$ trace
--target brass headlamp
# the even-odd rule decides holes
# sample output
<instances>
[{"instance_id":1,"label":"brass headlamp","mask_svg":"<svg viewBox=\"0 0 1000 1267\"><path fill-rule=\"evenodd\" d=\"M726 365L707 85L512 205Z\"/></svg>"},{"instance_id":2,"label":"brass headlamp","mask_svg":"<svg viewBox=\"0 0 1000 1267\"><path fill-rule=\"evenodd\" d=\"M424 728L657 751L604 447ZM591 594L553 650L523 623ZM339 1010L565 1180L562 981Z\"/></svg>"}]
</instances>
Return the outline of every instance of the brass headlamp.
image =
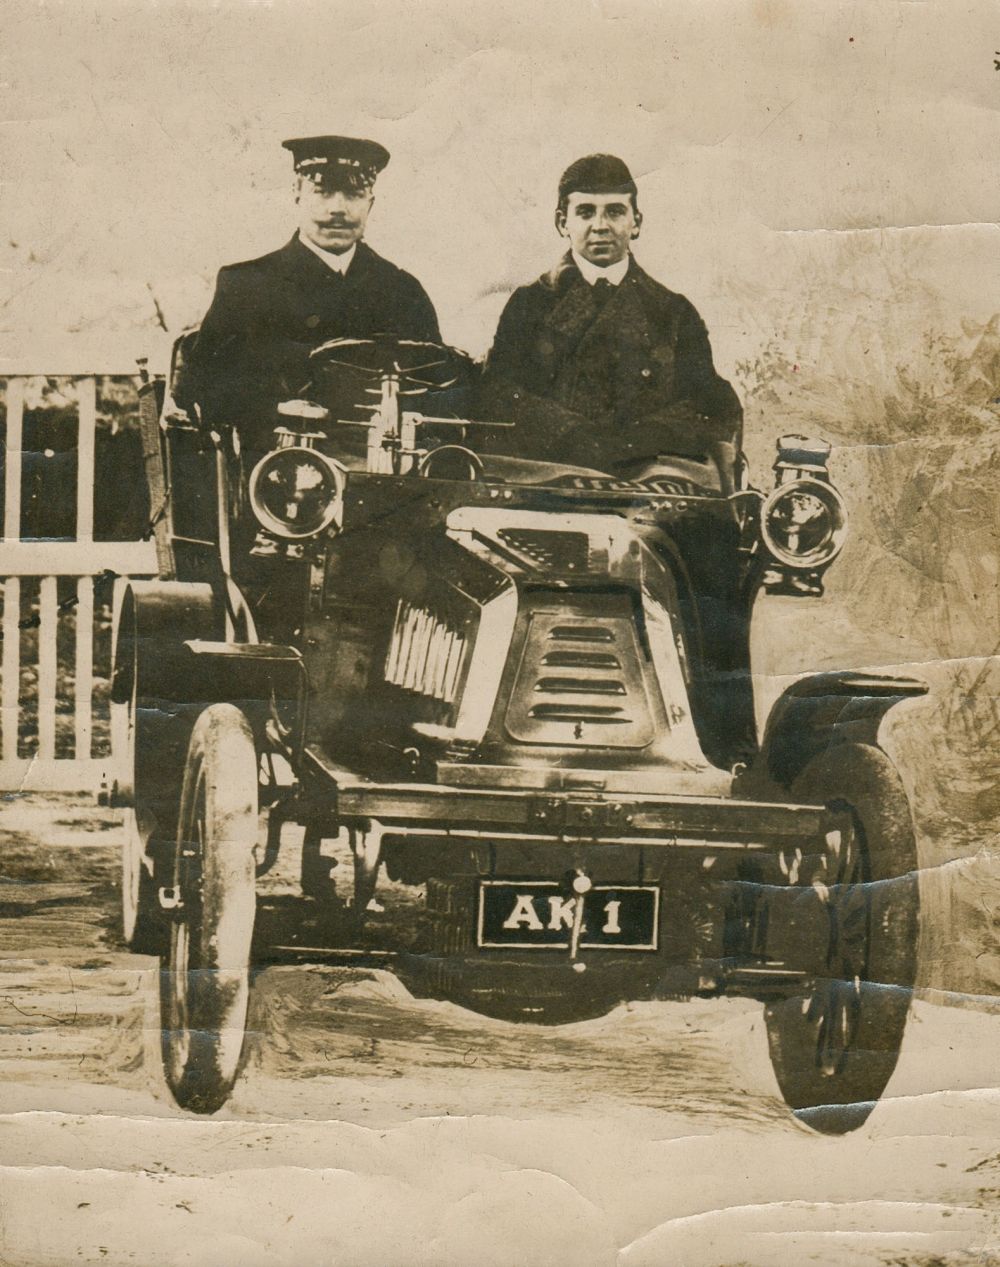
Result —
<instances>
[{"instance_id":1,"label":"brass headlamp","mask_svg":"<svg viewBox=\"0 0 1000 1267\"><path fill-rule=\"evenodd\" d=\"M763 503L760 513L761 540L773 562L765 574L763 584L768 592L812 596L822 595L823 590L822 575L842 550L847 534L847 510L842 496L830 481L827 468L830 446L827 442L792 435L779 438L775 466L776 486Z\"/></svg>"},{"instance_id":2,"label":"brass headlamp","mask_svg":"<svg viewBox=\"0 0 1000 1267\"><path fill-rule=\"evenodd\" d=\"M308 401L288 401L278 405L279 415L296 420L298 425L277 427L275 433L277 446L257 463L249 477L248 490L250 504L258 521L266 532L285 542L303 542L342 524L346 472L340 464L316 448L317 442L326 438L324 431L305 429L328 419L328 411Z\"/></svg>"}]
</instances>

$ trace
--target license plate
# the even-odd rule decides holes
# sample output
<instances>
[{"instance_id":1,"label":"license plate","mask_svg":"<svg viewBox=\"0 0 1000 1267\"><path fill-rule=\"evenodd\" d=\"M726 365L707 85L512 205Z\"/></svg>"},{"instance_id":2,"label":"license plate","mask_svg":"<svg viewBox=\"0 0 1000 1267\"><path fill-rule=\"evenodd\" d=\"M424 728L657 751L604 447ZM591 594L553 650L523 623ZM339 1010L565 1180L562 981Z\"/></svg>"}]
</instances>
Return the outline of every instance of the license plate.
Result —
<instances>
[{"instance_id":1,"label":"license plate","mask_svg":"<svg viewBox=\"0 0 1000 1267\"><path fill-rule=\"evenodd\" d=\"M658 948L659 890L658 886L595 886L582 898L567 894L563 885L548 881L504 881L483 879L479 883L477 929L477 945L484 948L551 949L569 949L577 902L583 900L583 924L580 940L580 949L597 950L650 951Z\"/></svg>"}]
</instances>

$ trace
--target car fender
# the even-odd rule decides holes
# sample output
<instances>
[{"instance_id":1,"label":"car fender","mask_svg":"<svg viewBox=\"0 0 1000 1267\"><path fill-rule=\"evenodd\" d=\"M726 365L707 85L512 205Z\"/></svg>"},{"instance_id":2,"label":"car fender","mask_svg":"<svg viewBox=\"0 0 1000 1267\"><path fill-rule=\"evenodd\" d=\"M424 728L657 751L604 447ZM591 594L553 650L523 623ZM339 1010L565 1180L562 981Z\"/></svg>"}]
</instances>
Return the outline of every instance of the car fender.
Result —
<instances>
[{"instance_id":1,"label":"car fender","mask_svg":"<svg viewBox=\"0 0 1000 1267\"><path fill-rule=\"evenodd\" d=\"M301 654L295 647L277 644L228 642L219 640L193 639L185 642L183 666L188 698L201 707L211 703L227 702L239 708L250 724L258 750L267 746L267 722L274 720L285 743L292 751L300 751L304 727L308 681Z\"/></svg>"},{"instance_id":2,"label":"car fender","mask_svg":"<svg viewBox=\"0 0 1000 1267\"><path fill-rule=\"evenodd\" d=\"M221 620L211 585L168 581L125 581L119 583L115 595L112 637L113 656L110 696L117 776L114 795L116 804L133 807L145 850L158 866L165 850L170 851L175 833L181 780L190 734L203 704L193 699L184 677L185 641L197 636L211 637Z\"/></svg>"},{"instance_id":3,"label":"car fender","mask_svg":"<svg viewBox=\"0 0 1000 1267\"><path fill-rule=\"evenodd\" d=\"M771 710L759 754L746 778L747 785L765 783L787 789L811 759L834 744L850 742L877 746L879 728L886 713L900 702L925 695L929 687L922 680L908 677L841 671L810 675L795 682L783 692Z\"/></svg>"},{"instance_id":4,"label":"car fender","mask_svg":"<svg viewBox=\"0 0 1000 1267\"><path fill-rule=\"evenodd\" d=\"M135 690L139 700L163 700L183 703L188 692L180 675L184 657L184 643L193 639L210 639L220 635L223 619L212 586L206 583L129 580L116 596L113 626L113 664L110 696L112 704L128 704Z\"/></svg>"}]
</instances>

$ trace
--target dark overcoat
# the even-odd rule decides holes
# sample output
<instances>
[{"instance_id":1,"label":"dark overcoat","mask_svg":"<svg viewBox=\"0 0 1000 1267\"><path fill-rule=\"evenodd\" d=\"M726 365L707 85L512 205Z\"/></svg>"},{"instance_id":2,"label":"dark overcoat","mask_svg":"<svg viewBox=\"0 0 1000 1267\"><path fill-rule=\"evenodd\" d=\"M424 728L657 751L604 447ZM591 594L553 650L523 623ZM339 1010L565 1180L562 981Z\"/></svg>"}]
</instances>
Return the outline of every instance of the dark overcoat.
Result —
<instances>
[{"instance_id":1,"label":"dark overcoat","mask_svg":"<svg viewBox=\"0 0 1000 1267\"><path fill-rule=\"evenodd\" d=\"M274 411L277 402L304 394L310 379L309 352L332 338L393 335L401 338L441 342L434 306L418 281L360 242L346 274L337 275L295 237L287 245L260 258L222 268L218 275L215 293L189 357L184 395L199 404L206 422L236 425L249 448L265 447L275 422Z\"/></svg>"},{"instance_id":2,"label":"dark overcoat","mask_svg":"<svg viewBox=\"0 0 1000 1267\"><path fill-rule=\"evenodd\" d=\"M706 328L692 303L653 280L632 258L622 283L602 293L586 281L568 253L554 269L511 295L501 316L483 378L479 412L482 417L515 423L515 429L494 435L491 448L519 456L583 465L611 472L630 463L655 459L659 453L703 455L710 440L741 443L742 409L733 388L716 373Z\"/></svg>"}]
</instances>

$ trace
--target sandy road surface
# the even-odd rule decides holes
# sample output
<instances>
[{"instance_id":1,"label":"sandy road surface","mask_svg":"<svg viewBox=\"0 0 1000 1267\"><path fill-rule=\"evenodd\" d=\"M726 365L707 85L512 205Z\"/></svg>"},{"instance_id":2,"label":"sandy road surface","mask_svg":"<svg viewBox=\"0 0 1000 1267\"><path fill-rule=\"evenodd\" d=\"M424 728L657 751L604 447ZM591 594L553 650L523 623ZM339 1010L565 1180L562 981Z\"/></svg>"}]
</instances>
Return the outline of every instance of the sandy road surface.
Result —
<instances>
[{"instance_id":1,"label":"sandy road surface","mask_svg":"<svg viewBox=\"0 0 1000 1267\"><path fill-rule=\"evenodd\" d=\"M818 1137L789 1117L777 1095L758 1006L742 1001L642 1004L560 1029L508 1025L410 996L388 973L309 967L269 968L257 981L249 1064L230 1106L213 1120L191 1118L173 1107L159 1082L154 961L122 953L113 940L116 816L79 800L18 799L2 805L0 1108L0 1261L13 1267L80 1262L307 1267L312 1264L537 1267L816 1264L1000 1263L1000 1013L936 995L918 1000L891 1092L860 1131L841 1140Z\"/></svg>"}]
</instances>

